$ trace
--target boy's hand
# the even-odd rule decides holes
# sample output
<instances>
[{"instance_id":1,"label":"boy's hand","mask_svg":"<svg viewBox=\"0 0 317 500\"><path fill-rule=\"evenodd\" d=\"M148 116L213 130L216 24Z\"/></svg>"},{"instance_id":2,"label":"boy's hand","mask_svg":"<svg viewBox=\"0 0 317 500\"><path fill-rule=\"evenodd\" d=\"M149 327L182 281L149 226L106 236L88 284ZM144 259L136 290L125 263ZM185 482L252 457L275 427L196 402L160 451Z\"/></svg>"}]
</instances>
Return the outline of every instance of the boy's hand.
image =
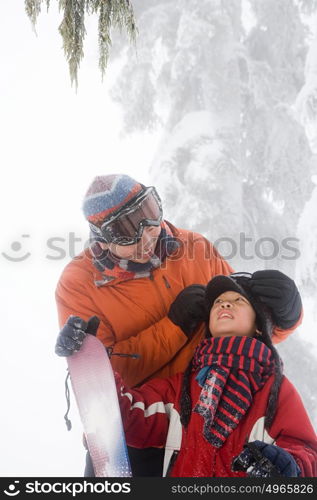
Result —
<instances>
[{"instance_id":1,"label":"boy's hand","mask_svg":"<svg viewBox=\"0 0 317 500\"><path fill-rule=\"evenodd\" d=\"M275 477L279 476L290 477L296 477L300 476L300 470L295 460L292 455L283 449L277 446L268 444L262 441L256 440L245 445L243 450L233 461L232 466L232 470L235 471L243 470L247 472L248 477Z\"/></svg>"}]
</instances>

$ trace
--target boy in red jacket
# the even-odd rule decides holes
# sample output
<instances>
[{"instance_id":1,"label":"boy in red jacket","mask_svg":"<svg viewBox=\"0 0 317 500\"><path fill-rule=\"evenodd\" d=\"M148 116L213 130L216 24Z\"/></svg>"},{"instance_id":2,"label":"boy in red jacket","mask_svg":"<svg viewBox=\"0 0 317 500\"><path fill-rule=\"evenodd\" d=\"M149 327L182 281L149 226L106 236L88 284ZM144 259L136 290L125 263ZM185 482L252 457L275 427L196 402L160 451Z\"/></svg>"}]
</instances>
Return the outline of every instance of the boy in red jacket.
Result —
<instances>
[{"instance_id":1,"label":"boy in red jacket","mask_svg":"<svg viewBox=\"0 0 317 500\"><path fill-rule=\"evenodd\" d=\"M217 276L208 283L205 294L206 306L210 312L206 330L206 338L197 346L192 360L185 372L166 379L153 379L135 390L125 387L120 376L116 375L118 392L127 441L128 445L138 448L149 447L165 448L164 475L168 474L176 477L242 477L247 476L268 477L272 476L317 477L317 438L298 393L282 372L282 364L277 351L271 342L272 328L271 312L252 285L252 275L245 273L237 273L229 276Z\"/></svg>"}]
</instances>

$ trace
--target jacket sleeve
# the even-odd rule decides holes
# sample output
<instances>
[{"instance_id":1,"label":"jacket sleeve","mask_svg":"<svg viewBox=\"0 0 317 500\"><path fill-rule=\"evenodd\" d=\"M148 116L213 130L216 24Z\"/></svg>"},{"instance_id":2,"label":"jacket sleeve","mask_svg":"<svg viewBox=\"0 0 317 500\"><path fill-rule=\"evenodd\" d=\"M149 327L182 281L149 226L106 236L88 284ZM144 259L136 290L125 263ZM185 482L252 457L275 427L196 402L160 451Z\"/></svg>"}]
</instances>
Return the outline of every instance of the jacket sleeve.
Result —
<instances>
[{"instance_id":1,"label":"jacket sleeve","mask_svg":"<svg viewBox=\"0 0 317 500\"><path fill-rule=\"evenodd\" d=\"M111 359L113 368L118 371L123 378L130 386L134 386L140 383L152 375L169 362L186 343L188 339L179 327L170 321L167 316L136 335L122 341L116 342L113 351L114 355ZM139 355L138 359L128 358L117 356L116 353L135 353Z\"/></svg>"},{"instance_id":2,"label":"jacket sleeve","mask_svg":"<svg viewBox=\"0 0 317 500\"><path fill-rule=\"evenodd\" d=\"M282 448L288 452L293 456L301 470L301 477L317 477L317 437L301 399L295 388L288 379L284 377L279 397L277 412L271 428L269 432L272 436L276 436L276 445Z\"/></svg>"},{"instance_id":3,"label":"jacket sleeve","mask_svg":"<svg viewBox=\"0 0 317 500\"><path fill-rule=\"evenodd\" d=\"M298 320L291 328L284 330L276 326L274 328L273 333L272 340L274 344L277 344L281 342L285 339L291 334L299 327L302 322L303 318L303 309L300 316Z\"/></svg>"},{"instance_id":4,"label":"jacket sleeve","mask_svg":"<svg viewBox=\"0 0 317 500\"><path fill-rule=\"evenodd\" d=\"M188 340L186 336L180 328L169 320L167 316L134 336L122 341L117 341L115 333L110 322L105 315L103 311L99 311L89 295L89 291L80 282L65 272L60 279L56 289L56 299L60 328L64 325L70 315L76 315L87 321L92 315L97 315L101 320L97 335L104 345L113 347L113 352L118 354L137 354L140 358L122 357L115 354L110 358L114 370L118 371L128 385L133 386L145 380L170 361L181 348L185 345Z\"/></svg>"},{"instance_id":5,"label":"jacket sleeve","mask_svg":"<svg viewBox=\"0 0 317 500\"><path fill-rule=\"evenodd\" d=\"M179 376L177 376L167 379L154 379L137 389L131 389L124 385L123 381L119 374L115 372L115 379L122 418L127 444L136 448L157 447L164 447L166 443L171 411L174 405L175 399L175 382Z\"/></svg>"}]
</instances>

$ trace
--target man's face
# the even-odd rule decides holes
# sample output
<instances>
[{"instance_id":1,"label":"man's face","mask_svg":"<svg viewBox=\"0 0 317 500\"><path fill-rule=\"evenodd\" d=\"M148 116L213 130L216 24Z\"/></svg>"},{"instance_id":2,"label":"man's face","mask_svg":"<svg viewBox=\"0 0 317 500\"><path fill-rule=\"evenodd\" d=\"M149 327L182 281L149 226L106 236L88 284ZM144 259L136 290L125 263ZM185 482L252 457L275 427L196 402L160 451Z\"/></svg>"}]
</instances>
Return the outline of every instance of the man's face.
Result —
<instances>
[{"instance_id":1,"label":"man's face","mask_svg":"<svg viewBox=\"0 0 317 500\"><path fill-rule=\"evenodd\" d=\"M125 246L121 245L117 245L114 243L107 244L105 243L99 243L103 249L109 249L111 253L120 258L130 260L139 263L145 263L149 261L153 255L156 244L161 231L161 226L146 226L143 231L142 236L139 242L133 245L129 245Z\"/></svg>"},{"instance_id":2,"label":"man's face","mask_svg":"<svg viewBox=\"0 0 317 500\"><path fill-rule=\"evenodd\" d=\"M252 337L256 330L256 315L254 310L249 301L242 295L233 291L226 291L216 298L211 309L209 319L209 328L213 337L236 336L245 336Z\"/></svg>"}]
</instances>

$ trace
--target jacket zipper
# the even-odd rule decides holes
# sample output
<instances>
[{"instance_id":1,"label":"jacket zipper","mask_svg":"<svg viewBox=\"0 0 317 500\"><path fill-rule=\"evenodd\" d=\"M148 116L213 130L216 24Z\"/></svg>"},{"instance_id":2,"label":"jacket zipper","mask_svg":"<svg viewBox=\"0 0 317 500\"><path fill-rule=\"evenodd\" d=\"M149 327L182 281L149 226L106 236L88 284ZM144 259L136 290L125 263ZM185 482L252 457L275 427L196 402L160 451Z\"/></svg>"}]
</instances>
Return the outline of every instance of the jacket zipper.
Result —
<instances>
[{"instance_id":1,"label":"jacket zipper","mask_svg":"<svg viewBox=\"0 0 317 500\"><path fill-rule=\"evenodd\" d=\"M150 275L150 279L153 283L154 288L155 287L157 294L159 297L160 302L162 306L162 310L166 312L164 313L167 314L169 309L166 305L163 297L161 292L159 284L155 281L153 273L151 271ZM166 288L171 288L171 286L166 277L163 275L162 277Z\"/></svg>"},{"instance_id":2,"label":"jacket zipper","mask_svg":"<svg viewBox=\"0 0 317 500\"><path fill-rule=\"evenodd\" d=\"M171 288L171 286L166 276L164 275L163 274L163 279L167 289Z\"/></svg>"}]
</instances>

